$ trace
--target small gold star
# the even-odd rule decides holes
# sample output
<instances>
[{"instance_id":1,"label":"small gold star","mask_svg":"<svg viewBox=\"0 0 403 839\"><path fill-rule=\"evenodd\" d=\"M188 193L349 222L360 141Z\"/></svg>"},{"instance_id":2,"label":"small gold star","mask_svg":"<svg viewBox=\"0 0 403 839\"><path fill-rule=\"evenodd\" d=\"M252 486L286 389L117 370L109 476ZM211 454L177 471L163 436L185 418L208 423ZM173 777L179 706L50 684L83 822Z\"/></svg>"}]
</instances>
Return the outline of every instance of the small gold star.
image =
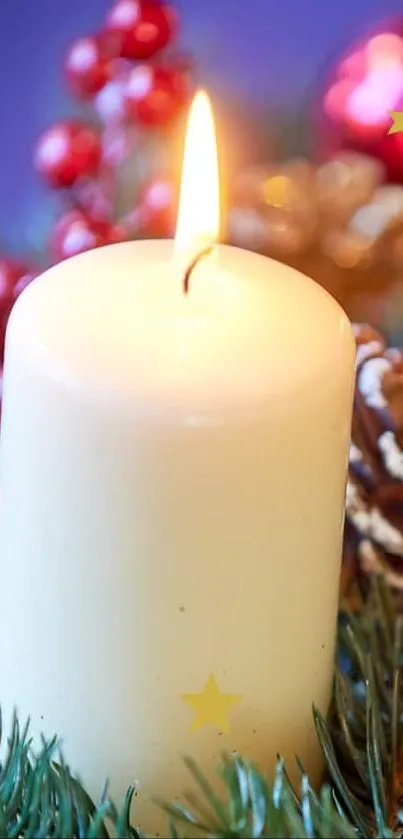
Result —
<instances>
[{"instance_id":1,"label":"small gold star","mask_svg":"<svg viewBox=\"0 0 403 839\"><path fill-rule=\"evenodd\" d=\"M195 694L182 694L180 697L196 711L191 728L195 731L206 725L213 725L217 727L225 733L229 733L228 712L229 708L238 702L242 699L242 695L220 693L215 677L210 675L205 685L203 692Z\"/></svg>"},{"instance_id":2,"label":"small gold star","mask_svg":"<svg viewBox=\"0 0 403 839\"><path fill-rule=\"evenodd\" d=\"M388 134L394 134L399 132L403 132L403 111L392 111L390 114L393 123L389 129Z\"/></svg>"}]
</instances>

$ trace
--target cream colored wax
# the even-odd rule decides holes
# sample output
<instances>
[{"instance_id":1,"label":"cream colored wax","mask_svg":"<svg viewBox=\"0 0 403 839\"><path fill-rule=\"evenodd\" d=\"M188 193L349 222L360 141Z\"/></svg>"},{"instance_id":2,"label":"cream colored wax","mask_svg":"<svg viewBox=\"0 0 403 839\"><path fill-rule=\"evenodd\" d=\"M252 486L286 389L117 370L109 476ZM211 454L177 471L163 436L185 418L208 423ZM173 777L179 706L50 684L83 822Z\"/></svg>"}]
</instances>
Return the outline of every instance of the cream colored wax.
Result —
<instances>
[{"instance_id":1,"label":"cream colored wax","mask_svg":"<svg viewBox=\"0 0 403 839\"><path fill-rule=\"evenodd\" d=\"M311 718L312 701L325 712L331 689L347 457L354 371L354 342L347 317L323 289L293 270L261 256L222 246L214 259L207 257L195 268L186 297L173 259L171 242L123 243L81 255L52 268L25 290L13 310L7 331L1 447L0 587L3 593L0 614L0 686L6 720L16 703L22 717L30 714L34 733L60 734L68 760L96 796L108 775L117 798L134 779L141 781L137 818L150 833L160 821L155 806L146 804L150 796L174 797L188 784L180 755L190 754L207 770L224 750L236 749L269 771L278 750L290 760L295 752L318 778L320 759ZM211 675L221 693L235 695L222 719L208 720L211 709L200 713L181 695L202 693Z\"/></svg>"}]
</instances>

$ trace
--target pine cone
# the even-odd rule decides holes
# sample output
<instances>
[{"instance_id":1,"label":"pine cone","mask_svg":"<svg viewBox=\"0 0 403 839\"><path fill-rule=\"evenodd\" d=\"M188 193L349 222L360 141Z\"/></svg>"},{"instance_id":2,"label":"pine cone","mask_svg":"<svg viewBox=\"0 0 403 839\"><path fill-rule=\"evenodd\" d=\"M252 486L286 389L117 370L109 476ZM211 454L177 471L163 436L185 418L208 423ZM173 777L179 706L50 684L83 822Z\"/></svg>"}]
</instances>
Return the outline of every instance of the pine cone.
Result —
<instances>
[{"instance_id":1,"label":"pine cone","mask_svg":"<svg viewBox=\"0 0 403 839\"><path fill-rule=\"evenodd\" d=\"M368 325L354 325L357 347L356 382L346 501L346 527L342 587L347 591L352 580L356 578L365 590L369 575L382 572L392 588L403 591L403 353L395 349L388 349L381 335Z\"/></svg>"}]
</instances>

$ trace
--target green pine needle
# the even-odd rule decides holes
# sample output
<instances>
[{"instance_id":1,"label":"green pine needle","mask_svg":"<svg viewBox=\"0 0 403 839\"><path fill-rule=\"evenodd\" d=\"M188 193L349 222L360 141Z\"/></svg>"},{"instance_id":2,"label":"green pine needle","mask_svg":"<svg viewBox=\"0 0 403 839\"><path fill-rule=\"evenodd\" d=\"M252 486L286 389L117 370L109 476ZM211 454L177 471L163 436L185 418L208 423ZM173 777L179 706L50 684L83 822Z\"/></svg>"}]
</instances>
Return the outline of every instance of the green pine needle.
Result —
<instances>
[{"instance_id":1,"label":"green pine needle","mask_svg":"<svg viewBox=\"0 0 403 839\"><path fill-rule=\"evenodd\" d=\"M191 758L185 760L194 789L184 795L182 803L159 802L167 817L167 834L173 839L188 837L243 838L300 839L403 839L403 727L402 704L403 621L395 612L391 594L380 578L374 582L369 599L359 616L343 607L338 649L351 662L348 674L336 667L332 708L327 721L315 707L313 713L318 738L326 763L325 783L319 795L313 790L301 764L297 759L300 775L299 789L294 789L281 757L271 782L246 759L238 755L223 755L217 771L225 794L219 796ZM22 730L15 716L0 772L0 836L12 839L41 837L85 839L107 839L111 835L127 839L140 839L144 835L133 825L135 788L130 788L120 809L116 808L106 788L97 803L93 802L79 781L73 777L58 750L57 741L43 742L39 754L32 751L28 724Z\"/></svg>"}]
</instances>

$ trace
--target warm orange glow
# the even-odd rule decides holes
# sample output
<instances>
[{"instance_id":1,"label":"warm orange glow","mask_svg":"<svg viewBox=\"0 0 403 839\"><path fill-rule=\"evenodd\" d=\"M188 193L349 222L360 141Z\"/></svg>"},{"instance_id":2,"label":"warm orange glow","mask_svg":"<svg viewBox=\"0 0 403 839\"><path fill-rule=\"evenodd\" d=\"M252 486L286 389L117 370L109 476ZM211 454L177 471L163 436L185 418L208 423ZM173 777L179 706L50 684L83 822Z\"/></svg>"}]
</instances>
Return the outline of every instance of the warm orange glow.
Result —
<instances>
[{"instance_id":1,"label":"warm orange glow","mask_svg":"<svg viewBox=\"0 0 403 839\"><path fill-rule=\"evenodd\" d=\"M186 136L175 244L175 252L179 255L194 255L201 249L217 240L219 232L219 180L217 150L214 122L211 105L208 96L203 91L199 91L194 98L190 111Z\"/></svg>"}]
</instances>

